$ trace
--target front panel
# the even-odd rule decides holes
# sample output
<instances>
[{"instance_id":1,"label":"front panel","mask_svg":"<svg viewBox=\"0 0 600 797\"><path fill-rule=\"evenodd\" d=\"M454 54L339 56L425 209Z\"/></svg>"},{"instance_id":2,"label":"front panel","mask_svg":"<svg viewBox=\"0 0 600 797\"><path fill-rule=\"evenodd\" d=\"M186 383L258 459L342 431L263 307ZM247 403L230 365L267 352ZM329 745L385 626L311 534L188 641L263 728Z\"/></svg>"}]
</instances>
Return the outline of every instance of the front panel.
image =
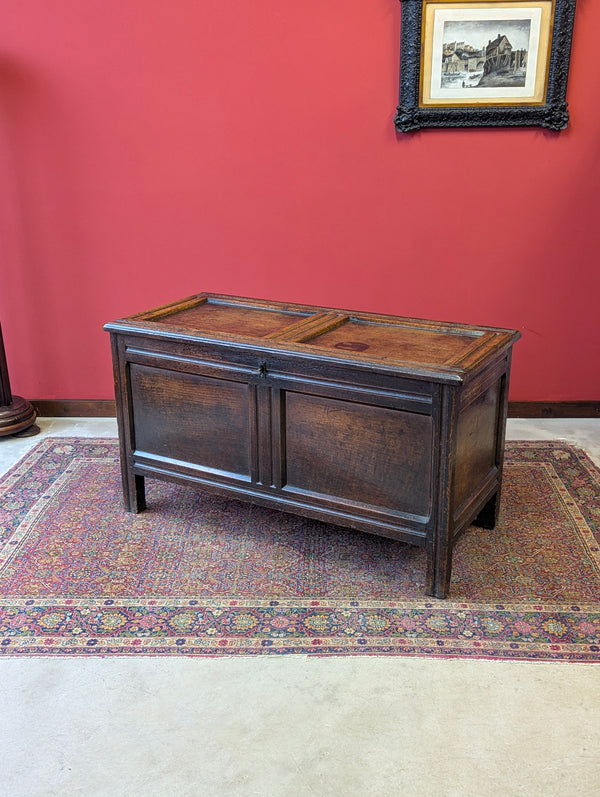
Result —
<instances>
[{"instance_id":1,"label":"front panel","mask_svg":"<svg viewBox=\"0 0 600 797\"><path fill-rule=\"evenodd\" d=\"M283 482L285 491L310 494L316 501L366 507L384 514L415 516L414 520L425 522L431 513L432 423L432 416L376 405L307 393L284 391L282 403Z\"/></svg>"},{"instance_id":2,"label":"front panel","mask_svg":"<svg viewBox=\"0 0 600 797\"><path fill-rule=\"evenodd\" d=\"M135 457L149 455L174 462L187 463L233 476L250 477L250 450L251 440L249 387L247 383L226 378L217 378L132 363L129 367L134 436Z\"/></svg>"}]
</instances>

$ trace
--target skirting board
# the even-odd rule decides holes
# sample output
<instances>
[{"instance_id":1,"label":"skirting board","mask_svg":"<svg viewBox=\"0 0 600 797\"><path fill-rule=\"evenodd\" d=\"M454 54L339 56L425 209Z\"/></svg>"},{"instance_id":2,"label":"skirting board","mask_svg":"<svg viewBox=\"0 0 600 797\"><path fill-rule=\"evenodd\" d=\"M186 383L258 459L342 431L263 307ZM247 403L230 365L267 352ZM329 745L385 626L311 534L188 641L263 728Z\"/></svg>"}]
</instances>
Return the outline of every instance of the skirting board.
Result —
<instances>
[{"instance_id":1,"label":"skirting board","mask_svg":"<svg viewBox=\"0 0 600 797\"><path fill-rule=\"evenodd\" d=\"M116 417L116 405L114 400L32 400L31 402L37 411L39 417Z\"/></svg>"},{"instance_id":2,"label":"skirting board","mask_svg":"<svg viewBox=\"0 0 600 797\"><path fill-rule=\"evenodd\" d=\"M509 417L514 418L600 418L600 401L585 401L551 402L531 401L533 402L509 402ZM39 417L114 417L116 413L114 400L32 400Z\"/></svg>"}]
</instances>

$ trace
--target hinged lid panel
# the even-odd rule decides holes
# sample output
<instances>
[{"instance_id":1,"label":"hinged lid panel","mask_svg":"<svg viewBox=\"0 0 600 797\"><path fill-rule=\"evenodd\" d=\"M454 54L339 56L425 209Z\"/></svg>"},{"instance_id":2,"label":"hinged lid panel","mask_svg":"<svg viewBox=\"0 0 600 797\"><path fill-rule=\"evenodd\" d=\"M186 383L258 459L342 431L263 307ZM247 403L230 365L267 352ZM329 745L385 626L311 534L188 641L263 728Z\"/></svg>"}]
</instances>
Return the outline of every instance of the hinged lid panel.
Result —
<instances>
[{"instance_id":1,"label":"hinged lid panel","mask_svg":"<svg viewBox=\"0 0 600 797\"><path fill-rule=\"evenodd\" d=\"M228 340L283 350L342 361L381 364L413 375L424 375L442 380L461 381L466 373L475 369L488 358L511 345L520 337L520 333L510 330L371 314L210 294L200 294L188 299L127 318L105 326L110 331L142 331L160 335L162 330L206 340Z\"/></svg>"}]
</instances>

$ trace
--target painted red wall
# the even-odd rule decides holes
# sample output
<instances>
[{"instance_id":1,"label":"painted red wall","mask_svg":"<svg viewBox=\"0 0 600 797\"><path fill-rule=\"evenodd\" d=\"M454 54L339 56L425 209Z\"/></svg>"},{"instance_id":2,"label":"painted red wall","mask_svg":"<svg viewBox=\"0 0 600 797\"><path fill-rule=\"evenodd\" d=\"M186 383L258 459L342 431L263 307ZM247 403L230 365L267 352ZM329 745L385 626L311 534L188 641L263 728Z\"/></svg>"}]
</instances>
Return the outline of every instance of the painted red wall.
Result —
<instances>
[{"instance_id":1,"label":"painted red wall","mask_svg":"<svg viewBox=\"0 0 600 797\"><path fill-rule=\"evenodd\" d=\"M106 321L204 290L518 328L524 333L514 352L512 400L600 400L599 294L600 73L596 66L600 2L579 0L568 97L573 121L566 133L552 134L539 129L426 131L409 137L396 134L393 125L398 83L400 8L399 0L304 0L300 4L273 0L52 0L0 0L0 311L14 392L35 399L112 397L112 382Z\"/></svg>"}]
</instances>

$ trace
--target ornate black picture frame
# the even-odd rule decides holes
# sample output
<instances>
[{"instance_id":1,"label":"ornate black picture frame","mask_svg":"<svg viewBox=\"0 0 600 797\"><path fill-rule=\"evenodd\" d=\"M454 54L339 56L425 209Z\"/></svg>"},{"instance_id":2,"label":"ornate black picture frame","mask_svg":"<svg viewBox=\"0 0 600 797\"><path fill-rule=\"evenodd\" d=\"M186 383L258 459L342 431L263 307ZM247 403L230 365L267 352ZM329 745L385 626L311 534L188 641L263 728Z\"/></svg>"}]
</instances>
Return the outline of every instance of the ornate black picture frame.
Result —
<instances>
[{"instance_id":1,"label":"ornate black picture frame","mask_svg":"<svg viewBox=\"0 0 600 797\"><path fill-rule=\"evenodd\" d=\"M402 7L401 19L400 90L395 125L398 132L407 133L424 128L502 126L538 126L557 131L566 128L569 120L566 95L576 0L419 0L400 0Z\"/></svg>"}]
</instances>

